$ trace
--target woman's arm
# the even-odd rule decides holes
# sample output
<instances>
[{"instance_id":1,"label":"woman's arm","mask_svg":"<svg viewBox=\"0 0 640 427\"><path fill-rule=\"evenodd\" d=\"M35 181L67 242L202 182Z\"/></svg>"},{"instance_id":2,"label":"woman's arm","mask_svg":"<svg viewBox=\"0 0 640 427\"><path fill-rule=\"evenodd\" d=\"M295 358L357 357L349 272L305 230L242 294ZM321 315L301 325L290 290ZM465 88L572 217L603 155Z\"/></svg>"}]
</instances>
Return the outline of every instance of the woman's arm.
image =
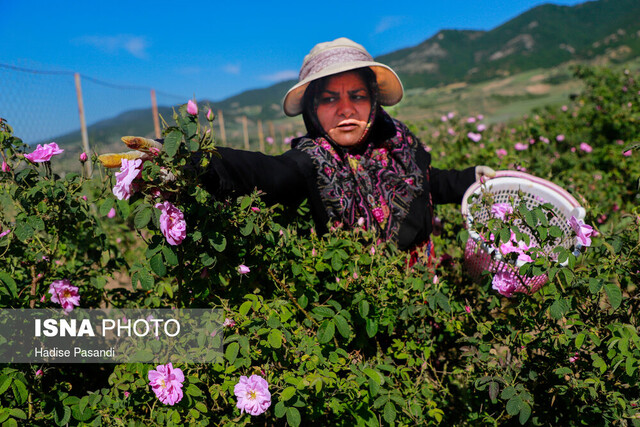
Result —
<instances>
[{"instance_id":1,"label":"woman's arm","mask_svg":"<svg viewBox=\"0 0 640 427\"><path fill-rule=\"evenodd\" d=\"M471 167L463 170L442 170L431 167L429 168L430 178L430 188L434 204L457 203L461 203L463 195L467 189L475 180L475 167Z\"/></svg>"},{"instance_id":2,"label":"woman's arm","mask_svg":"<svg viewBox=\"0 0 640 427\"><path fill-rule=\"evenodd\" d=\"M216 149L221 157L214 157L201 178L203 184L210 193L217 195L235 195L248 194L257 189L264 192L263 200L270 204L276 203L291 204L300 203L307 195L307 185L302 169L306 167L313 168L310 159L302 153L295 150L291 150L281 155L275 156L266 155L259 152L253 152L221 147Z\"/></svg>"}]
</instances>

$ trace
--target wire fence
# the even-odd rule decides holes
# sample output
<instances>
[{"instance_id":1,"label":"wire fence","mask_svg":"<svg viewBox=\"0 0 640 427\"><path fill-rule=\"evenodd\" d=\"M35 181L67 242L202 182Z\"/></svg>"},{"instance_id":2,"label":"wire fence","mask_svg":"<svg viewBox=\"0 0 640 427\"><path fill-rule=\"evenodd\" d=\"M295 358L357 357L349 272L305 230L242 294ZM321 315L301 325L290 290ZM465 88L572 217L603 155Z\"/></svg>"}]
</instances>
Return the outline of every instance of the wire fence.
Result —
<instances>
[{"instance_id":1,"label":"wire fence","mask_svg":"<svg viewBox=\"0 0 640 427\"><path fill-rule=\"evenodd\" d=\"M40 70L34 67L0 64L0 115L13 127L14 135L31 145L55 141L73 154L83 150L102 152L117 145L121 136L134 135L158 137L157 116L153 104L168 122L171 117L171 108L184 103L189 97L157 90L147 87L111 83L103 80L69 71ZM299 121L263 121L240 114L236 111L221 111L212 106L217 116L216 123L218 144L271 153L282 152L293 137L301 135L304 129ZM82 121L87 126L83 130Z\"/></svg>"}]
</instances>

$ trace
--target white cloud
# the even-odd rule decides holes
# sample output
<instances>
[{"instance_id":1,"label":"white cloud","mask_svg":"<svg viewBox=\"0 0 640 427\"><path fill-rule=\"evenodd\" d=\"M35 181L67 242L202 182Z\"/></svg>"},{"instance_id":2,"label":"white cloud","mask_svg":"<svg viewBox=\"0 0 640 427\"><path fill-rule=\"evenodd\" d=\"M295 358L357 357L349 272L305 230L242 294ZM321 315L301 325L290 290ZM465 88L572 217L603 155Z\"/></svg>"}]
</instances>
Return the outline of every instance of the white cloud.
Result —
<instances>
[{"instance_id":1,"label":"white cloud","mask_svg":"<svg viewBox=\"0 0 640 427\"><path fill-rule=\"evenodd\" d=\"M229 74L233 74L236 75L240 73L241 68L239 64L227 64L222 67L223 71Z\"/></svg>"},{"instance_id":2,"label":"white cloud","mask_svg":"<svg viewBox=\"0 0 640 427\"><path fill-rule=\"evenodd\" d=\"M124 51L137 58L144 59L148 57L146 50L148 48L149 44L145 37L122 34L111 36L83 36L74 40L75 44L82 44L92 46L102 51L112 54L116 54L120 51Z\"/></svg>"},{"instance_id":3,"label":"white cloud","mask_svg":"<svg viewBox=\"0 0 640 427\"><path fill-rule=\"evenodd\" d=\"M293 79L297 79L299 73L295 70L283 70L281 71L267 75L262 75L260 78L264 80L275 82L288 80Z\"/></svg>"},{"instance_id":4,"label":"white cloud","mask_svg":"<svg viewBox=\"0 0 640 427\"><path fill-rule=\"evenodd\" d=\"M402 16L386 16L381 18L375 29L374 34L379 34L384 32L390 29L401 25L403 20Z\"/></svg>"}]
</instances>

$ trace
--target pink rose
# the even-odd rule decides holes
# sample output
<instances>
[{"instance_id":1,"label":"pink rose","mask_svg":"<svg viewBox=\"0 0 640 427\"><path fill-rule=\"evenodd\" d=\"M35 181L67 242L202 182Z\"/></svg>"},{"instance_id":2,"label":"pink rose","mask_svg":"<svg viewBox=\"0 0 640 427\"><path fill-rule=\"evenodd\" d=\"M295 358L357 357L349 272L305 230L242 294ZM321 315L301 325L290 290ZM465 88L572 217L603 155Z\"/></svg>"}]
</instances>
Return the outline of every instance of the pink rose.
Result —
<instances>
[{"instance_id":1,"label":"pink rose","mask_svg":"<svg viewBox=\"0 0 640 427\"><path fill-rule=\"evenodd\" d=\"M556 140L559 142L560 142L564 141L565 137L563 134L559 134L556 136Z\"/></svg>"},{"instance_id":2,"label":"pink rose","mask_svg":"<svg viewBox=\"0 0 640 427\"><path fill-rule=\"evenodd\" d=\"M189 100L187 104L187 112L192 115L197 115L198 113L198 107L196 103L194 101L190 100Z\"/></svg>"},{"instance_id":3,"label":"pink rose","mask_svg":"<svg viewBox=\"0 0 640 427\"><path fill-rule=\"evenodd\" d=\"M482 137L481 134L476 133L472 132L468 132L467 137L473 141L475 142L479 142L480 141Z\"/></svg>"},{"instance_id":4,"label":"pink rose","mask_svg":"<svg viewBox=\"0 0 640 427\"><path fill-rule=\"evenodd\" d=\"M502 148L496 150L496 156L497 154L498 158L501 158L507 155L508 154L506 150Z\"/></svg>"},{"instance_id":5,"label":"pink rose","mask_svg":"<svg viewBox=\"0 0 640 427\"><path fill-rule=\"evenodd\" d=\"M10 172L11 169L5 161L3 161L1 167L2 172Z\"/></svg>"},{"instance_id":6,"label":"pink rose","mask_svg":"<svg viewBox=\"0 0 640 427\"><path fill-rule=\"evenodd\" d=\"M495 274L492 281L492 288L502 295L508 297L512 297L514 292L518 289L519 285L519 280L513 273L506 271L502 271Z\"/></svg>"},{"instance_id":7,"label":"pink rose","mask_svg":"<svg viewBox=\"0 0 640 427\"><path fill-rule=\"evenodd\" d=\"M237 407L241 410L241 414L246 412L253 416L259 415L265 412L271 405L271 395L268 389L268 384L265 379L258 375L252 375L249 377L241 376L239 381L234 387L234 393L237 399Z\"/></svg>"},{"instance_id":8,"label":"pink rose","mask_svg":"<svg viewBox=\"0 0 640 427\"><path fill-rule=\"evenodd\" d=\"M51 283L48 291L51 295L51 301L55 303L59 303L67 313L73 310L75 306L79 306L80 297L78 291L78 287L70 285L70 280L64 279L62 280L57 280Z\"/></svg>"},{"instance_id":9,"label":"pink rose","mask_svg":"<svg viewBox=\"0 0 640 427\"><path fill-rule=\"evenodd\" d=\"M163 404L172 405L179 402L183 397L183 393L182 388L184 380L184 375L181 369L177 368L173 368L172 363L165 365L160 365L156 367L156 370L149 370L148 375L149 383L157 397Z\"/></svg>"},{"instance_id":10,"label":"pink rose","mask_svg":"<svg viewBox=\"0 0 640 427\"><path fill-rule=\"evenodd\" d=\"M590 145L584 142L582 142L579 147L581 150L587 153L593 152L591 151L593 150L592 147Z\"/></svg>"},{"instance_id":11,"label":"pink rose","mask_svg":"<svg viewBox=\"0 0 640 427\"><path fill-rule=\"evenodd\" d=\"M107 217L111 219L115 217L116 216L116 212L115 208L112 207L109 211L107 215Z\"/></svg>"},{"instance_id":12,"label":"pink rose","mask_svg":"<svg viewBox=\"0 0 640 427\"><path fill-rule=\"evenodd\" d=\"M116 184L113 188L113 195L120 200L128 200L133 193L133 181L140 176L143 162L141 159L130 160L123 158L120 171L115 174L116 180Z\"/></svg>"},{"instance_id":13,"label":"pink rose","mask_svg":"<svg viewBox=\"0 0 640 427\"><path fill-rule=\"evenodd\" d=\"M511 204L507 203L495 203L491 208L491 214L496 218L498 218L504 221L506 217L507 214L512 214L513 212L513 207Z\"/></svg>"},{"instance_id":14,"label":"pink rose","mask_svg":"<svg viewBox=\"0 0 640 427\"><path fill-rule=\"evenodd\" d=\"M82 152L79 157L80 162L85 163L88 159L88 157L86 153L84 152Z\"/></svg>"},{"instance_id":15,"label":"pink rose","mask_svg":"<svg viewBox=\"0 0 640 427\"><path fill-rule=\"evenodd\" d=\"M214 118L214 114L212 110L210 108L207 112L206 117L208 121L212 121Z\"/></svg>"},{"instance_id":16,"label":"pink rose","mask_svg":"<svg viewBox=\"0 0 640 427\"><path fill-rule=\"evenodd\" d=\"M238 272L241 274L246 274L250 272L250 268L243 264L238 267Z\"/></svg>"},{"instance_id":17,"label":"pink rose","mask_svg":"<svg viewBox=\"0 0 640 427\"><path fill-rule=\"evenodd\" d=\"M161 231L170 245L180 245L186 236L186 223L184 220L184 215L181 211L168 201L163 202L165 203L158 203L154 206L162 211L159 220Z\"/></svg>"},{"instance_id":18,"label":"pink rose","mask_svg":"<svg viewBox=\"0 0 640 427\"><path fill-rule=\"evenodd\" d=\"M520 143L516 143L514 146L515 150L519 151L523 151L528 149L528 145L526 144Z\"/></svg>"},{"instance_id":19,"label":"pink rose","mask_svg":"<svg viewBox=\"0 0 640 427\"><path fill-rule=\"evenodd\" d=\"M38 144L36 149L31 153L24 156L26 158L30 161L34 163L45 162L51 160L52 156L60 154L64 152L64 150L59 148L55 142L50 143L42 145Z\"/></svg>"},{"instance_id":20,"label":"pink rose","mask_svg":"<svg viewBox=\"0 0 640 427\"><path fill-rule=\"evenodd\" d=\"M591 245L591 237L595 235L595 230L590 226L584 223L583 221L572 216L568 221L569 226L572 228L577 235L577 239L581 245L587 247Z\"/></svg>"}]
</instances>

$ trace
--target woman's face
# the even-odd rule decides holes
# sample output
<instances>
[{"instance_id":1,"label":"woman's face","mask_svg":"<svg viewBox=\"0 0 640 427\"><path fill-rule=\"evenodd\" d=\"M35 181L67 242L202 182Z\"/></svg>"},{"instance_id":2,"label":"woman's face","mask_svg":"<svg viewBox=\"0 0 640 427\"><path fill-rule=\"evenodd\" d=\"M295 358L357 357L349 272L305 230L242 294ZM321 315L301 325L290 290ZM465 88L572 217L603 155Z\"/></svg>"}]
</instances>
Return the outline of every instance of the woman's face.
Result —
<instances>
[{"instance_id":1,"label":"woman's face","mask_svg":"<svg viewBox=\"0 0 640 427\"><path fill-rule=\"evenodd\" d=\"M359 143L364 134L371 110L370 94L364 81L357 72L347 72L330 77L325 87L318 95L318 101L316 113L320 124L328 136L339 145L345 147L352 147Z\"/></svg>"}]
</instances>

